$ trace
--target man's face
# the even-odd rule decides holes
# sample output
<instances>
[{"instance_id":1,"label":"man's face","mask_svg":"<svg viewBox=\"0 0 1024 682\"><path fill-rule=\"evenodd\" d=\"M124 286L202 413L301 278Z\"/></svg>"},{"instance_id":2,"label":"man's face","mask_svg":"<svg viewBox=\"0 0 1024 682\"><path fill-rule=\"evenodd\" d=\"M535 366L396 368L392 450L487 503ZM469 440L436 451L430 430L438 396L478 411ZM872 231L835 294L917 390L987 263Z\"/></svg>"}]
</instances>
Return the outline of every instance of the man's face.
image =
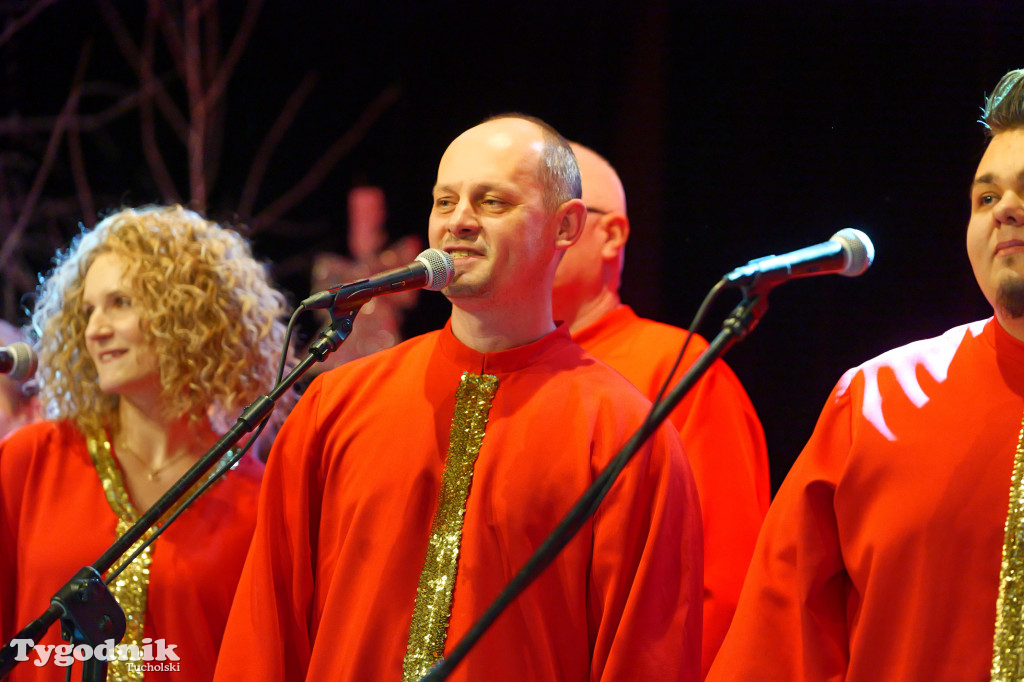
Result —
<instances>
[{"instance_id":1,"label":"man's face","mask_svg":"<svg viewBox=\"0 0 1024 682\"><path fill-rule=\"evenodd\" d=\"M1024 129L1015 129L1000 133L993 137L978 167L971 191L971 216L967 232L967 249L974 273L982 291L998 315L1008 315L1013 318L1024 317Z\"/></svg>"},{"instance_id":2,"label":"man's face","mask_svg":"<svg viewBox=\"0 0 1024 682\"><path fill-rule=\"evenodd\" d=\"M454 303L461 299L498 300L537 295L538 287L549 286L555 256L554 221L544 203L544 189L538 176L542 145L541 131L531 123L517 119L501 119L482 124L464 133L451 144L440 161L429 222L429 244L451 253L455 263L455 277L443 292Z\"/></svg>"},{"instance_id":3,"label":"man's face","mask_svg":"<svg viewBox=\"0 0 1024 682\"><path fill-rule=\"evenodd\" d=\"M581 307L601 296L603 289L608 286L617 294L619 282L618 273L622 263L622 252L628 232L625 195L622 184L616 172L604 159L588 148L572 142L572 148L577 159L582 179L582 197L588 211L584 228L580 237L573 246L566 251L556 270L553 301L556 319L572 319Z\"/></svg>"}]
</instances>

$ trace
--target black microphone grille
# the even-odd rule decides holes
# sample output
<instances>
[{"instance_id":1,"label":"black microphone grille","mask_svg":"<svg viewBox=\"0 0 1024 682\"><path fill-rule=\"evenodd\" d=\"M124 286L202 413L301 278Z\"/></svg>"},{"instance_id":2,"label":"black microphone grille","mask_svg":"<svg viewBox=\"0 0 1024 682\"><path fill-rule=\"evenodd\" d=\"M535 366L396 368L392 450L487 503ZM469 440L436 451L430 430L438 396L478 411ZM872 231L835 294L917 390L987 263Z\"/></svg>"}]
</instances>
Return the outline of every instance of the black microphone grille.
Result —
<instances>
[{"instance_id":1,"label":"black microphone grille","mask_svg":"<svg viewBox=\"0 0 1024 682\"><path fill-rule=\"evenodd\" d=\"M449 284L454 276L454 262L450 254L438 249L431 248L423 251L417 256L415 260L424 264L428 273L428 282L423 288L434 291L440 291Z\"/></svg>"},{"instance_id":2,"label":"black microphone grille","mask_svg":"<svg viewBox=\"0 0 1024 682\"><path fill-rule=\"evenodd\" d=\"M873 262L875 252L873 244L868 236L862 231L852 228L845 228L834 234L829 240L839 242L843 247L843 251L846 257L844 269L837 274L849 277L854 277L863 274Z\"/></svg>"},{"instance_id":3,"label":"black microphone grille","mask_svg":"<svg viewBox=\"0 0 1024 682\"><path fill-rule=\"evenodd\" d=\"M31 378L35 373L37 369L38 361L36 354L29 345L23 342L15 342L7 347L13 358L13 362L11 370L8 374L8 378L18 381L22 381Z\"/></svg>"}]
</instances>

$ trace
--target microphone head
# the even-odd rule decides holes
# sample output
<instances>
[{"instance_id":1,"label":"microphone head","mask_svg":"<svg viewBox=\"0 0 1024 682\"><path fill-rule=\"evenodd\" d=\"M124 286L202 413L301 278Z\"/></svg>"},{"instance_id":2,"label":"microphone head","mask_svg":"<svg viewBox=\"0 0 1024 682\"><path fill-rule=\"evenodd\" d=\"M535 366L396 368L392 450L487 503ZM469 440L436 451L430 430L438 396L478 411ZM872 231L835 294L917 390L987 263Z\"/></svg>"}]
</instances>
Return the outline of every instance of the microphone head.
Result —
<instances>
[{"instance_id":1,"label":"microphone head","mask_svg":"<svg viewBox=\"0 0 1024 682\"><path fill-rule=\"evenodd\" d=\"M837 273L843 276L852 277L858 276L864 273L872 263L875 255L874 247L869 237L861 231L853 228L846 228L834 234L829 240L841 243L845 259L844 269Z\"/></svg>"},{"instance_id":2,"label":"microphone head","mask_svg":"<svg viewBox=\"0 0 1024 682\"><path fill-rule=\"evenodd\" d=\"M423 288L434 291L440 291L452 281L455 271L453 258L448 253L438 249L431 248L423 251L414 260L426 265L428 277L427 283Z\"/></svg>"},{"instance_id":3,"label":"microphone head","mask_svg":"<svg viewBox=\"0 0 1024 682\"><path fill-rule=\"evenodd\" d=\"M30 378L35 374L38 364L38 360L35 353L29 345L23 342L15 342L6 348L11 354L13 361L8 377L17 381L22 381Z\"/></svg>"}]
</instances>

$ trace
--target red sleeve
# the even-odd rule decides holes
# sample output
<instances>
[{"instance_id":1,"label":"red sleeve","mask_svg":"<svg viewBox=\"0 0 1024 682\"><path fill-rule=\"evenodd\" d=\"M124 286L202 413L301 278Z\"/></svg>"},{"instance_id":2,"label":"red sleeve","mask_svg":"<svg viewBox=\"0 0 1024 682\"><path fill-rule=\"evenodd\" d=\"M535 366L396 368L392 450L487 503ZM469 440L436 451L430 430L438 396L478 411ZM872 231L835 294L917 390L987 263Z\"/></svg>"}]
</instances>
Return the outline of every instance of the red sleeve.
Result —
<instances>
[{"instance_id":1,"label":"red sleeve","mask_svg":"<svg viewBox=\"0 0 1024 682\"><path fill-rule=\"evenodd\" d=\"M689 466L673 430L662 428L625 468L594 517L593 560L590 589L591 629L596 632L590 680L699 680L702 565L702 546L700 509Z\"/></svg>"},{"instance_id":2,"label":"red sleeve","mask_svg":"<svg viewBox=\"0 0 1024 682\"><path fill-rule=\"evenodd\" d=\"M670 418L678 428L691 463L700 497L704 528L704 603L702 647L702 671L706 675L730 624L756 541L770 501L770 479L766 446L762 428L749 398L731 369L721 361L716 361Z\"/></svg>"},{"instance_id":3,"label":"red sleeve","mask_svg":"<svg viewBox=\"0 0 1024 682\"><path fill-rule=\"evenodd\" d=\"M851 412L849 392L834 390L811 437L781 487L767 515L733 621L707 680L716 682L756 680L790 682L844 680L849 660L847 608L851 585L844 567L834 504L835 489L851 445Z\"/></svg>"},{"instance_id":4,"label":"red sleeve","mask_svg":"<svg viewBox=\"0 0 1024 682\"><path fill-rule=\"evenodd\" d=\"M312 640L314 567L322 490L318 458L312 454L321 452L316 416L320 395L320 379L311 384L278 433L269 456L260 495L255 531L228 620L214 678L218 680L279 680L303 679L309 664Z\"/></svg>"},{"instance_id":5,"label":"red sleeve","mask_svg":"<svg viewBox=\"0 0 1024 682\"><path fill-rule=\"evenodd\" d=\"M18 542L17 526L21 504L21 494L27 474L26 465L29 458L19 455L9 436L0 443L0 635L1 645L9 640L20 626L16 621L15 587L17 583L16 563Z\"/></svg>"}]
</instances>

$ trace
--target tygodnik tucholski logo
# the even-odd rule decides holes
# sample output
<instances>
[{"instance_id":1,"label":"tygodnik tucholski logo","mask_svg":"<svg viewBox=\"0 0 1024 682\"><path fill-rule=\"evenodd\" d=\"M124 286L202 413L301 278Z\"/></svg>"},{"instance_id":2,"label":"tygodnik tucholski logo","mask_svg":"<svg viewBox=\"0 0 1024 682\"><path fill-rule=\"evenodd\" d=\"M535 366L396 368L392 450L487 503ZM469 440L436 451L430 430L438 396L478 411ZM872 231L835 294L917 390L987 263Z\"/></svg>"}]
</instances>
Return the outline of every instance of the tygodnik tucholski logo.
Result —
<instances>
[{"instance_id":1,"label":"tygodnik tucholski logo","mask_svg":"<svg viewBox=\"0 0 1024 682\"><path fill-rule=\"evenodd\" d=\"M66 667L71 665L76 661L86 661L95 658L103 658L114 664L124 664L134 672L162 671L171 672L180 672L179 656L174 651L177 645L167 645L164 639L154 639L143 638L141 647L135 644L116 644L112 638L94 648L87 644L36 645L32 639L13 639L10 643L16 652L14 660L23 662L30 660L29 651L34 654L33 665L40 667L52 662L55 666Z\"/></svg>"}]
</instances>

